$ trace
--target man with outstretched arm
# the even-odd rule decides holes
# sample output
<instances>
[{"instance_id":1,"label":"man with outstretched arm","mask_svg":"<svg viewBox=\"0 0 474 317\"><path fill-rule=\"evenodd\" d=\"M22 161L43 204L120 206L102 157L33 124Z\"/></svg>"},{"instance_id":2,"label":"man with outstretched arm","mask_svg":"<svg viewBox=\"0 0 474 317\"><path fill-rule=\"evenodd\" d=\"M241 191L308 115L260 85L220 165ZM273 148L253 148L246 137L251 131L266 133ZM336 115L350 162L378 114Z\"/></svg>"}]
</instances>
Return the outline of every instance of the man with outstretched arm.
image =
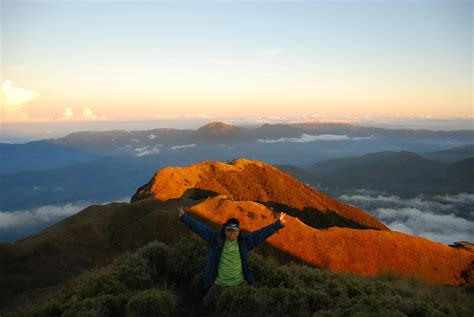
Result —
<instances>
[{"instance_id":1,"label":"man with outstretched arm","mask_svg":"<svg viewBox=\"0 0 474 317\"><path fill-rule=\"evenodd\" d=\"M184 224L207 242L209 248L208 259L207 263L204 269L203 280L209 289L203 300L203 306L207 307L215 305L219 297L226 287L236 286L247 283L253 284L254 280L249 269L248 260L248 253L256 246L265 240L284 226L286 213L281 212L277 221L265 227L246 235L240 233L240 224L238 219L234 218L229 218L222 226L220 231L216 232L207 226L189 216L182 207L178 207L178 211L180 219Z\"/></svg>"}]
</instances>

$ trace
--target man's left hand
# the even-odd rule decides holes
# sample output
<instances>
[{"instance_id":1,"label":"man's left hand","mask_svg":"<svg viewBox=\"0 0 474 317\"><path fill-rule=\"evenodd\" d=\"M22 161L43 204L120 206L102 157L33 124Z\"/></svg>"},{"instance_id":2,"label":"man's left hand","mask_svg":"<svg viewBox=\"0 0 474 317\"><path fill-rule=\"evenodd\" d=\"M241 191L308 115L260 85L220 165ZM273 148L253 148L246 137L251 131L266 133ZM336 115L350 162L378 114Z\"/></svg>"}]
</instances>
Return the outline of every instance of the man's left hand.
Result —
<instances>
[{"instance_id":1,"label":"man's left hand","mask_svg":"<svg viewBox=\"0 0 474 317\"><path fill-rule=\"evenodd\" d=\"M285 212L281 212L279 218L279 220L282 224L285 223L286 220L285 219L286 213Z\"/></svg>"}]
</instances>

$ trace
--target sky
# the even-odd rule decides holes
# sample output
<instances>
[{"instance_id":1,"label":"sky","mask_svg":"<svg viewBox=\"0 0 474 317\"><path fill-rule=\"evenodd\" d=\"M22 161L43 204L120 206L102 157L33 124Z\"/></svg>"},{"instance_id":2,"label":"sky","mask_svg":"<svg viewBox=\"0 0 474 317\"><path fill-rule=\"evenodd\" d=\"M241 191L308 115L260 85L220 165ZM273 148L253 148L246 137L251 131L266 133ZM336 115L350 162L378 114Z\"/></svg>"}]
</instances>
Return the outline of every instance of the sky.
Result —
<instances>
[{"instance_id":1,"label":"sky","mask_svg":"<svg viewBox=\"0 0 474 317\"><path fill-rule=\"evenodd\" d=\"M330 1L71 1L42 1L0 0L0 67L0 122L60 122L198 119L270 117L333 118L352 117L375 118L452 118L473 120L473 2L469 0Z\"/></svg>"}]
</instances>

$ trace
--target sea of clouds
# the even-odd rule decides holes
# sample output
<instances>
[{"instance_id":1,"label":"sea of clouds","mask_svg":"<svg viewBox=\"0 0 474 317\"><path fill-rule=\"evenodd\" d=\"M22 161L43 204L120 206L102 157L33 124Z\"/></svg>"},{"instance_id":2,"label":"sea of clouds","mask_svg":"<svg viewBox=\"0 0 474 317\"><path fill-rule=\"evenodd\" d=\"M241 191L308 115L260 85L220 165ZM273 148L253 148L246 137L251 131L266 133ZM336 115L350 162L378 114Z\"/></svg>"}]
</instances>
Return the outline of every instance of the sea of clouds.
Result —
<instances>
[{"instance_id":1,"label":"sea of clouds","mask_svg":"<svg viewBox=\"0 0 474 317\"><path fill-rule=\"evenodd\" d=\"M81 201L83 202L70 203L59 205L47 205L36 208L16 210L14 211L0 211L0 242L12 242L29 235L34 234L47 227L65 218L73 215L93 204L106 204L112 201L100 202ZM123 202L130 201L128 197L114 200L114 202Z\"/></svg>"},{"instance_id":2,"label":"sea of clouds","mask_svg":"<svg viewBox=\"0 0 474 317\"><path fill-rule=\"evenodd\" d=\"M451 244L457 241L466 241L474 243L474 194L468 193L463 193L455 195L444 195L427 197L423 196L407 199L392 195L360 189L340 196L340 200L367 211L385 224L392 230L398 231L422 237L445 244ZM27 209L5 212L0 211L0 242L11 242L26 236L37 233L42 229L76 213L92 204L92 202L79 202L60 205L49 205L31 209ZM113 200L117 202L127 202L129 197ZM100 202L104 204L109 202Z\"/></svg>"},{"instance_id":3,"label":"sea of clouds","mask_svg":"<svg viewBox=\"0 0 474 317\"><path fill-rule=\"evenodd\" d=\"M373 136L365 137L350 137L346 135L334 135L330 134L316 135L303 134L297 138L291 138L287 137L276 139L258 139L258 142L263 143L305 143L317 141L337 141L358 140L364 140L373 138Z\"/></svg>"},{"instance_id":4,"label":"sea of clouds","mask_svg":"<svg viewBox=\"0 0 474 317\"><path fill-rule=\"evenodd\" d=\"M423 196L407 199L392 195L385 195L377 192L361 189L350 193L342 195L338 198L347 203L367 211L385 224L392 230L398 231L422 237L445 244L450 244L457 241L466 241L474 243L474 194L470 193L462 193L455 195Z\"/></svg>"}]
</instances>

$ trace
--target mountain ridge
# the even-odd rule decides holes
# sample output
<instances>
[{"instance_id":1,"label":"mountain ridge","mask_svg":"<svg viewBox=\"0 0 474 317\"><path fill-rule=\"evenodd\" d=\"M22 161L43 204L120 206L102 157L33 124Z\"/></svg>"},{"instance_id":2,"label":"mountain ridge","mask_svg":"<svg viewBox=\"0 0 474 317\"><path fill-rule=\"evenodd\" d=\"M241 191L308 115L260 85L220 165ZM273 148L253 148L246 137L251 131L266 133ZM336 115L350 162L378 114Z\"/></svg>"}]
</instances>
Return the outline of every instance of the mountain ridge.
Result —
<instances>
[{"instance_id":1,"label":"mountain ridge","mask_svg":"<svg viewBox=\"0 0 474 317\"><path fill-rule=\"evenodd\" d=\"M451 131L411 130L376 128L337 123L268 124L253 128L235 126L220 122L212 122L195 130L163 128L140 131L113 130L109 131L86 131L71 133L61 138L37 141L21 144L0 144L0 160L6 164L0 164L0 174L9 174L25 170L35 170L40 162L45 165L43 169L60 167L79 162L89 162L97 158L131 155L145 155L145 153L160 153L174 148L193 145L197 151L199 146L215 146L214 151L209 151L209 159L222 160L215 156L215 152L226 150L218 146L238 147L245 156L267 161L273 157L288 157L285 161L271 163L286 163L308 157L308 163L296 164L301 166L325 159L372 152L377 149L382 150L404 149L426 152L444 149L439 144L461 144L472 143L474 131L468 130ZM317 138L306 140L299 140L305 135L337 135L336 142L329 142L324 138ZM50 146L64 152L63 157L44 153ZM320 150L309 152L304 149L310 145ZM37 160L28 159L34 151ZM296 157L289 154L296 150L300 155ZM287 149L282 153L277 150L283 146ZM23 158L24 163L19 164ZM21 150L21 156L17 154Z\"/></svg>"},{"instance_id":2,"label":"mountain ridge","mask_svg":"<svg viewBox=\"0 0 474 317\"><path fill-rule=\"evenodd\" d=\"M445 194L456 194L462 192L474 192L474 188L471 181L474 176L474 164L472 158L463 159L458 162L450 163L437 161L412 152L404 151L399 152L389 151L383 151L350 158L332 159L316 163L304 170L309 173L320 182L320 186L333 189L344 189L363 188L372 190L385 191L405 197L415 196L421 193L426 195Z\"/></svg>"},{"instance_id":3,"label":"mountain ridge","mask_svg":"<svg viewBox=\"0 0 474 317\"><path fill-rule=\"evenodd\" d=\"M286 227L268 240L268 246L275 252L281 252L310 265L341 272L349 272L365 276L370 276L387 273L404 275L435 283L455 285L468 285L474 283L474 252L472 247L464 247L462 243L453 248L411 235L391 231L376 219L359 209L343 204L296 181L289 175L265 163L251 160L239 160L227 163L206 162L186 167L167 167L158 171L150 182L140 188L129 203L114 203L103 206L90 206L78 213L34 235L9 244L0 243L0 306L8 304L15 296L33 289L51 287L70 278L82 270L109 263L117 256L154 240L169 242L190 234L189 230L179 221L176 209L180 206L187 207L190 213L209 224L219 225L229 217L239 217L244 231L253 231L276 220L277 212L286 206L288 213Z\"/></svg>"},{"instance_id":4,"label":"mountain ridge","mask_svg":"<svg viewBox=\"0 0 474 317\"><path fill-rule=\"evenodd\" d=\"M387 227L365 212L354 207L339 202L328 196L318 192L312 188L298 182L288 174L284 173L272 166L256 160L240 159L225 163L215 162L208 162L193 164L187 167L167 167L157 172L150 182L134 194L131 201L135 201L145 198L152 197L158 200L164 201L181 197L191 189L195 195L197 191L201 191L200 195L214 196L218 194L227 195L230 199L255 201L270 207L280 209L301 217L304 222L313 226L325 227L334 225L334 223L343 222L345 226L364 228L371 228L388 231ZM315 214L321 215L315 218Z\"/></svg>"},{"instance_id":5,"label":"mountain ridge","mask_svg":"<svg viewBox=\"0 0 474 317\"><path fill-rule=\"evenodd\" d=\"M443 162L449 163L453 163L457 161L472 157L474 157L474 144L468 144L462 146L440 151L430 152L426 153L422 153L422 156L438 161Z\"/></svg>"}]
</instances>

